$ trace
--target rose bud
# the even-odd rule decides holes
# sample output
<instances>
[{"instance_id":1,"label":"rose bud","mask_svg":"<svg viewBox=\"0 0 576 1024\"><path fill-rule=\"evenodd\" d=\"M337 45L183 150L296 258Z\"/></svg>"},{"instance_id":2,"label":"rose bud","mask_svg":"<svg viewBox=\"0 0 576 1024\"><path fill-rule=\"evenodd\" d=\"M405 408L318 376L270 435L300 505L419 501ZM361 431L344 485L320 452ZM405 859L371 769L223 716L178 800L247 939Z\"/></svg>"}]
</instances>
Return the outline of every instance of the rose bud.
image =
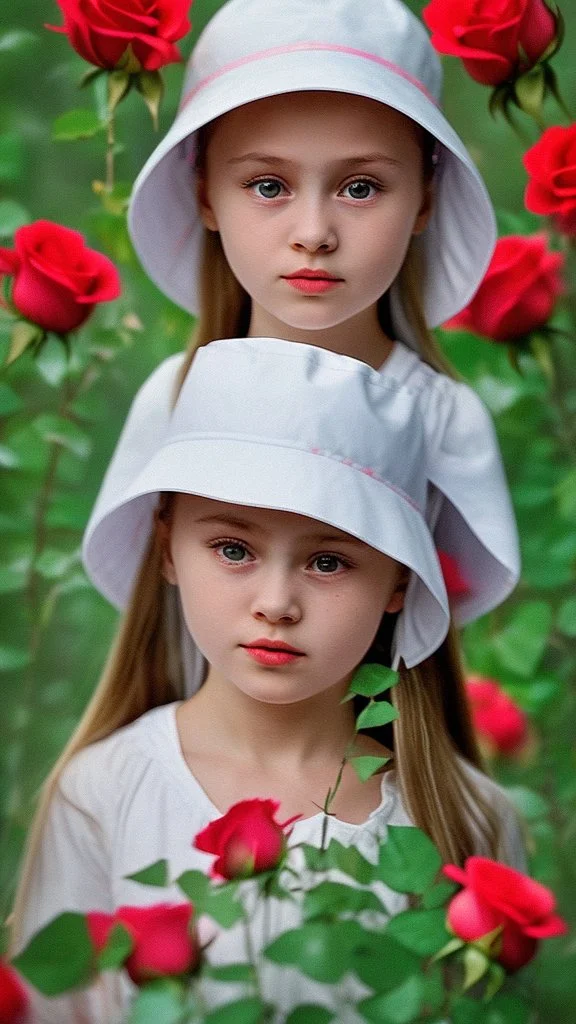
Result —
<instances>
[{"instance_id":1,"label":"rose bud","mask_svg":"<svg viewBox=\"0 0 576 1024\"><path fill-rule=\"evenodd\" d=\"M168 64L181 61L181 56L174 43L185 35L191 27L187 16L191 0L131 0L57 0L64 17L64 27L46 26L52 30L66 34L71 45L83 59L99 67L112 70L125 64L131 71L155 71Z\"/></svg>"},{"instance_id":2,"label":"rose bud","mask_svg":"<svg viewBox=\"0 0 576 1024\"><path fill-rule=\"evenodd\" d=\"M537 234L531 237L511 235L499 239L486 274L478 290L468 306L444 325L447 329L462 328L499 342L515 341L543 327L551 315L558 297L563 291L562 269L565 256L549 249L545 234Z\"/></svg>"},{"instance_id":3,"label":"rose bud","mask_svg":"<svg viewBox=\"0 0 576 1024\"><path fill-rule=\"evenodd\" d=\"M18 313L44 330L65 334L79 327L90 315L97 304L118 298L121 290L119 275L113 263L102 254L87 247L81 233L44 220L40 220L16 230L14 237L15 249L0 248L0 275L14 276L11 303Z\"/></svg>"},{"instance_id":4,"label":"rose bud","mask_svg":"<svg viewBox=\"0 0 576 1024\"><path fill-rule=\"evenodd\" d=\"M485 744L490 754L498 753L506 756L520 752L526 747L529 741L529 727L528 720L524 712L500 686L495 680L472 675L466 680L467 693L470 704L474 728Z\"/></svg>"},{"instance_id":5,"label":"rose bud","mask_svg":"<svg viewBox=\"0 0 576 1024\"><path fill-rule=\"evenodd\" d=\"M24 987L16 971L0 958L0 1024L23 1024L28 1006L28 998Z\"/></svg>"},{"instance_id":6,"label":"rose bud","mask_svg":"<svg viewBox=\"0 0 576 1024\"><path fill-rule=\"evenodd\" d=\"M465 942L474 942L498 928L502 929L500 935L493 940L492 953L505 969L511 972L519 969L531 960L536 951L538 939L566 934L567 926L563 919L555 913L555 897L548 888L513 868L484 857L472 856L466 859L464 870L455 865L444 865L443 872L449 878L465 887L453 897L448 907L447 922L453 933Z\"/></svg>"},{"instance_id":7,"label":"rose bud","mask_svg":"<svg viewBox=\"0 0 576 1024\"><path fill-rule=\"evenodd\" d=\"M105 946L112 928L119 923L128 931L133 941L133 948L124 965L133 982L138 985L157 977L180 975L193 970L199 960L200 950L198 940L191 926L193 907L191 903L173 904L164 903L146 907L121 906L113 914L91 912L86 915L90 936L96 952L100 952Z\"/></svg>"},{"instance_id":8,"label":"rose bud","mask_svg":"<svg viewBox=\"0 0 576 1024\"><path fill-rule=\"evenodd\" d=\"M279 807L279 802L268 799L253 799L239 802L231 807L226 814L211 823L196 836L192 846L202 851L217 855L217 859L212 866L211 873L212 878L229 879L249 877L275 868L282 861L286 849L287 827L302 815L297 815L282 823L277 822L274 816Z\"/></svg>"},{"instance_id":9,"label":"rose bud","mask_svg":"<svg viewBox=\"0 0 576 1024\"><path fill-rule=\"evenodd\" d=\"M568 127L554 126L546 129L538 142L525 153L523 161L530 178L525 194L525 204L528 210L540 215L551 216L558 230L570 236L576 236L576 123Z\"/></svg>"},{"instance_id":10,"label":"rose bud","mask_svg":"<svg viewBox=\"0 0 576 1024\"><path fill-rule=\"evenodd\" d=\"M461 58L466 71L478 82L490 86L496 86L517 78L535 66L558 36L558 24L555 16L544 0L432 0L422 11L423 20L432 33L431 43L438 52Z\"/></svg>"}]
</instances>

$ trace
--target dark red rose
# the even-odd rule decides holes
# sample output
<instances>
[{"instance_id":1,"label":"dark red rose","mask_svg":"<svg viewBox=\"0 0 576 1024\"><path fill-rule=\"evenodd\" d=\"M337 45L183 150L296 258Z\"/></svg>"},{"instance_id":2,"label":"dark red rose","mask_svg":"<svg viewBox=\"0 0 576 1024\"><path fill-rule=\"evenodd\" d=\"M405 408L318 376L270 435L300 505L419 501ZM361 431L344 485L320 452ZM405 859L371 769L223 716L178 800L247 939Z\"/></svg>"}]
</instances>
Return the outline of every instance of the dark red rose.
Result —
<instances>
[{"instance_id":1,"label":"dark red rose","mask_svg":"<svg viewBox=\"0 0 576 1024\"><path fill-rule=\"evenodd\" d=\"M0 959L0 1024L21 1024L25 1019L28 1003L26 991L17 973L11 966Z\"/></svg>"},{"instance_id":2,"label":"dark red rose","mask_svg":"<svg viewBox=\"0 0 576 1024\"><path fill-rule=\"evenodd\" d=\"M528 210L541 215L551 216L559 230L570 236L576 236L576 123L568 127L555 126L546 129L537 143L526 152L523 159L524 165L530 177L525 194L525 204Z\"/></svg>"},{"instance_id":3,"label":"dark red rose","mask_svg":"<svg viewBox=\"0 0 576 1024\"><path fill-rule=\"evenodd\" d=\"M432 35L431 42L438 52L461 58L466 69L473 79L483 84L495 86L518 77L536 64L557 36L558 28L556 18L544 0L431 0L421 14Z\"/></svg>"},{"instance_id":4,"label":"dark red rose","mask_svg":"<svg viewBox=\"0 0 576 1024\"><path fill-rule=\"evenodd\" d=\"M199 960L200 949L197 937L191 925L193 907L191 903L173 904L164 903L146 907L121 906L112 914L92 911L85 916L94 948L98 952L105 946L112 928L118 923L122 924L130 934L135 944L124 966L133 981L138 985L157 977L180 975L193 969Z\"/></svg>"},{"instance_id":5,"label":"dark red rose","mask_svg":"<svg viewBox=\"0 0 576 1024\"><path fill-rule=\"evenodd\" d=\"M12 304L21 315L46 330L64 334L77 328L88 318L97 304L117 298L121 289L119 275L113 263L101 253L87 247L81 233L48 221L40 220L16 230L14 237L15 249L0 248L0 275L14 276L11 298Z\"/></svg>"},{"instance_id":6,"label":"dark red rose","mask_svg":"<svg viewBox=\"0 0 576 1024\"><path fill-rule=\"evenodd\" d=\"M563 290L561 271L565 256L550 249L545 234L537 234L531 237L511 235L499 239L485 277L470 304L446 324L446 328L462 328L500 342L512 341L541 328L551 316L557 299Z\"/></svg>"},{"instance_id":7,"label":"dark red rose","mask_svg":"<svg viewBox=\"0 0 576 1024\"><path fill-rule=\"evenodd\" d=\"M494 946L494 957L509 971L517 970L528 962L535 955L538 939L562 935L568 930L563 919L555 913L555 898L549 889L513 868L483 857L471 856L465 861L465 870L453 865L444 865L443 872L448 877L465 887L453 897L448 907L447 922L453 933L466 942L475 941L499 927L502 931Z\"/></svg>"},{"instance_id":8,"label":"dark red rose","mask_svg":"<svg viewBox=\"0 0 576 1024\"><path fill-rule=\"evenodd\" d=\"M211 823L196 836L193 846L200 850L217 855L211 871L212 877L230 879L247 877L273 869L282 860L286 847L287 827L301 816L296 816L281 824L274 819L280 803L269 799L253 799L239 802L231 807L225 815Z\"/></svg>"},{"instance_id":9,"label":"dark red rose","mask_svg":"<svg viewBox=\"0 0 576 1024\"><path fill-rule=\"evenodd\" d=\"M192 0L57 0L65 19L63 28L48 27L66 34L73 48L88 62L110 70L122 64L129 46L139 67L130 62L130 71L142 70L155 71L167 64L180 61L181 56L174 43L185 35L191 27L187 16Z\"/></svg>"},{"instance_id":10,"label":"dark red rose","mask_svg":"<svg viewBox=\"0 0 576 1024\"><path fill-rule=\"evenodd\" d=\"M478 734L488 747L490 753L509 755L519 752L527 745L529 738L529 729L528 720L524 712L500 686L495 680L472 675L466 682L468 698L471 706L473 725Z\"/></svg>"}]
</instances>

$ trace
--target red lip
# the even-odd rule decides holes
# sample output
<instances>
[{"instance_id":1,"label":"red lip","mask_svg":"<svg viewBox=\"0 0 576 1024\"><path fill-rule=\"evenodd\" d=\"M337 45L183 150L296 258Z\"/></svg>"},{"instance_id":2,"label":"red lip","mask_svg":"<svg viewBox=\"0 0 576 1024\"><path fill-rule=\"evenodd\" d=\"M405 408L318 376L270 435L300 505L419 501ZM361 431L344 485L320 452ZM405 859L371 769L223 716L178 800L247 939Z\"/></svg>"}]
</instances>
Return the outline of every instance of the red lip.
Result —
<instances>
[{"instance_id":1,"label":"red lip","mask_svg":"<svg viewBox=\"0 0 576 1024\"><path fill-rule=\"evenodd\" d=\"M265 638L260 638L241 646L252 649L255 648L287 652L298 655L302 655L302 652L283 641L276 641Z\"/></svg>"},{"instance_id":2,"label":"red lip","mask_svg":"<svg viewBox=\"0 0 576 1024\"><path fill-rule=\"evenodd\" d=\"M315 270L308 268L302 268L288 275L282 275L287 279L298 279L325 280L340 281L342 279L324 270L319 269Z\"/></svg>"}]
</instances>

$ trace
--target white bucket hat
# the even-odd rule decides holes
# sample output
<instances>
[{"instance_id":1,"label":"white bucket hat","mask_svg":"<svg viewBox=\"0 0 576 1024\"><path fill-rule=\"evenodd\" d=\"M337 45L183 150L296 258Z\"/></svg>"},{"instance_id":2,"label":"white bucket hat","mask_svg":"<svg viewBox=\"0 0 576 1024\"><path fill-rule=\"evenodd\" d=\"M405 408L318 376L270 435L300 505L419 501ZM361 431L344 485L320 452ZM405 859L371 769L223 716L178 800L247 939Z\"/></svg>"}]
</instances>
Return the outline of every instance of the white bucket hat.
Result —
<instances>
[{"instance_id":1,"label":"white bucket hat","mask_svg":"<svg viewBox=\"0 0 576 1024\"><path fill-rule=\"evenodd\" d=\"M95 586L118 607L126 605L152 530L160 491L194 493L226 502L295 512L337 527L412 569L403 609L398 618L393 642L394 666L402 658L409 668L436 651L446 634L451 613L436 548L426 517L438 488L449 497L453 514L454 545L471 589L459 609L462 618L473 617L502 600L517 580L518 560L514 522L490 421L477 396L467 387L435 373L399 343L380 372L355 359L299 343L269 338L241 338L213 342L197 351L170 418L162 407L178 362L173 357L153 374L136 398L85 533L83 552L85 567ZM479 538L486 522L493 541L490 552Z\"/></svg>"},{"instance_id":2,"label":"white bucket hat","mask_svg":"<svg viewBox=\"0 0 576 1024\"><path fill-rule=\"evenodd\" d=\"M496 238L494 213L485 186L465 147L440 110L441 68L422 23L398 0L228 0L211 19L194 49L188 66L179 112L170 130L151 155L135 182L129 212L129 229L137 254L150 277L167 296L190 313L198 313L197 287L203 229L195 197L194 146L196 130L230 110L259 99L285 93L308 90L342 92L368 97L398 110L422 126L440 143L433 212L426 229L414 242L424 254L423 304L428 327L439 325L461 310L475 294L490 261ZM416 346L401 303L399 291L395 283L389 293L395 336Z\"/></svg>"}]
</instances>

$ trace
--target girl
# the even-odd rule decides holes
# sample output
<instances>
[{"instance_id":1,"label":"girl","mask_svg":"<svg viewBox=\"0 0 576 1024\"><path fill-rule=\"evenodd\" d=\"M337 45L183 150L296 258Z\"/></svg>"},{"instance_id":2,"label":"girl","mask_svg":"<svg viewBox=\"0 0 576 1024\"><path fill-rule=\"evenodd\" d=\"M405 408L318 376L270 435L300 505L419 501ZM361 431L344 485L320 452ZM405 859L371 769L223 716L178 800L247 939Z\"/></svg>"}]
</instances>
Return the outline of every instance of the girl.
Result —
<instances>
[{"instance_id":1,"label":"girl","mask_svg":"<svg viewBox=\"0 0 576 1024\"><path fill-rule=\"evenodd\" d=\"M145 454L137 452L122 481L106 482L86 534L83 557L94 583L127 610L105 674L77 731L50 777L30 842L14 916L15 943L20 946L43 924L65 909L112 911L116 906L178 898L175 891L144 888L125 876L165 856L174 878L188 868L209 869L211 858L190 846L193 836L238 800L262 795L279 799L282 819L300 813L290 841L320 844L324 815L318 811L354 732L355 708L342 700L355 669L365 659L399 667L400 680L393 692L400 716L393 729L358 736L356 753L378 755L392 749L391 770L362 784L347 764L329 823L329 835L375 859L389 824L416 824L428 831L447 860L458 862L477 851L523 866L522 845L514 816L499 788L483 774L469 721L456 643L449 632L448 602L434 541L425 520L431 481L440 482L469 527L484 504L484 495L463 493L468 453L461 443L462 417L475 417L480 405L469 389L423 367L417 356L396 360L396 348L380 372L361 361L306 344L269 338L221 340L199 350L188 372L164 435ZM35 1001L35 1021L117 1022L130 992L123 978L106 975L88 991L65 998ZM283 1015L299 1002L316 1001L336 1009L338 992L270 965L263 979ZM235 928L215 938L209 954L214 963L236 962L244 956L242 933ZM299 909L286 901L272 902L272 936L294 925ZM491 603L481 567L469 559L471 591ZM232 997L215 984L204 993L209 1007ZM137 401L138 415L154 409L155 395L147 388ZM390 913L403 909L405 897L387 892ZM509 514L496 505L490 512L495 531ZM475 555L478 545L468 528L461 540ZM263 919L256 918L256 941L263 942ZM361 994L360 982L350 981L350 998ZM130 421L125 430L134 441L138 426ZM188 645L182 659L182 630Z\"/></svg>"},{"instance_id":2,"label":"girl","mask_svg":"<svg viewBox=\"0 0 576 1024\"><path fill-rule=\"evenodd\" d=\"M135 181L128 221L134 245L148 274L170 298L199 317L188 357L166 361L147 385L157 398L145 414L134 413L135 437L128 430L109 475L110 484L130 472L134 451L145 452L165 426L178 383L185 375L195 349L217 339L240 336L270 336L313 345L352 356L379 370L391 358L409 363L410 351L392 343L399 339L436 369L447 369L429 329L458 312L476 291L491 257L495 236L493 211L483 183L466 150L438 107L442 70L423 26L399 0L228 0L208 24L191 55L178 117ZM491 425L476 403L460 424L470 461L463 469L470 487L485 495L485 510L474 521L471 538L460 510L445 499L435 480L427 514L439 548L456 564L461 592L473 575L482 579L493 601L503 600L518 580L518 554L512 514L495 530L490 512L497 501L509 508L497 455L492 457ZM453 611L460 624L487 610L477 594L461 593Z\"/></svg>"}]
</instances>

